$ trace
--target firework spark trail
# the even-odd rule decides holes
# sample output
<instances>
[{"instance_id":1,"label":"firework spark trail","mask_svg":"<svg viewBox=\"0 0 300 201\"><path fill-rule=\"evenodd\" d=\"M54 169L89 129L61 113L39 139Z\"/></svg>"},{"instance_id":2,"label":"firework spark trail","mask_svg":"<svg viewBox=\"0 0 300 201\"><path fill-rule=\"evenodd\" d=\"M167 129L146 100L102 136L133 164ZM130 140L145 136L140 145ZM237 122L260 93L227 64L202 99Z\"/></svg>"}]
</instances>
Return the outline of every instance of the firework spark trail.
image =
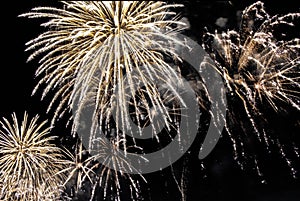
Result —
<instances>
[{"instance_id":1,"label":"firework spark trail","mask_svg":"<svg viewBox=\"0 0 300 201\"><path fill-rule=\"evenodd\" d=\"M262 177L256 156L246 156L248 147L247 140L255 137L258 143L264 143L267 147L267 152L270 152L269 146L278 146L279 142L273 141L276 137L266 133L268 118L264 113L266 106L262 107L265 103L273 110L279 114L286 107L292 107L296 110L300 111L300 102L299 91L300 78L299 74L300 70L299 36L290 38L286 35L282 33L282 27L296 28L300 20L300 13L291 13L281 16L279 15L271 16L264 10L264 6L262 2L258 1L245 9L242 14L242 21L239 31L230 30L222 33L211 33L207 32L203 37L203 46L214 60L216 65L215 68L223 77L225 85L228 91L229 100L235 100L233 104L237 103L236 99L240 99L241 105L244 109L248 122L242 122L238 122L236 116L240 116L229 103L227 122L225 128L230 137L233 144L235 157L243 169L243 163L252 157L258 173ZM234 135L231 125L240 125L241 131L246 136L238 135ZM281 148L279 154L285 159L294 176L295 174L294 169ZM243 125L247 123L248 127Z\"/></svg>"},{"instance_id":2,"label":"firework spark trail","mask_svg":"<svg viewBox=\"0 0 300 201\"><path fill-rule=\"evenodd\" d=\"M50 127L43 129L47 121L45 121L38 125L38 116L35 116L28 124L28 116L26 112L21 126L19 124L16 116L14 113L12 116L13 123L11 124L5 117L0 123L2 127L0 131L0 167L1 171L0 180L3 183L0 190L0 198L18 200L44 200L45 197L48 200L54 200L60 196L60 185L64 178L64 174L57 174L60 170L64 168L62 161L63 151L54 144L50 144L54 137L52 136L48 136Z\"/></svg>"}]
</instances>

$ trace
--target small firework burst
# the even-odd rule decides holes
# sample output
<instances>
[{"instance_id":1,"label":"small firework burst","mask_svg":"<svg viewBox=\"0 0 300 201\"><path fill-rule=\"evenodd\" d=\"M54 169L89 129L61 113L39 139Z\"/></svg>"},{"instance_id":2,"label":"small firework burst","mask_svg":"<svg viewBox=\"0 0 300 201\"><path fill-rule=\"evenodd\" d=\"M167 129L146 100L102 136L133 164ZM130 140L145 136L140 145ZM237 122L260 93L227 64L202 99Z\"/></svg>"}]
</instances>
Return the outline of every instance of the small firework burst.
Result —
<instances>
[{"instance_id":1,"label":"small firework burst","mask_svg":"<svg viewBox=\"0 0 300 201\"><path fill-rule=\"evenodd\" d=\"M93 182L92 179L95 174L93 170L93 158L88 156L88 153L84 148L81 142L77 142L75 146L75 156L68 151L66 151L66 155L69 158L64 161L66 166L65 168L61 170L58 174L62 174L63 173L67 175L69 175L64 180L62 185L67 188L67 192L68 191L71 191L69 196L72 196L77 194L79 190L81 190L84 184L88 184L87 183L88 180L91 184Z\"/></svg>"},{"instance_id":2,"label":"small firework burst","mask_svg":"<svg viewBox=\"0 0 300 201\"><path fill-rule=\"evenodd\" d=\"M68 159L64 160L65 168L56 174L63 174L68 175L63 181L64 190L65 196L71 199L84 199L93 200L97 199L121 201L129 193L132 200L137 199L140 195L140 180L146 182L144 177L140 174L136 175L127 173L132 171L134 168L128 161L127 157L129 153L125 154L119 150L119 144L114 141L112 142L103 137L104 138L95 139L93 144L97 154L91 155L84 147L82 143L78 140L75 146L75 157L69 151L67 154Z\"/></svg>"},{"instance_id":3,"label":"small firework burst","mask_svg":"<svg viewBox=\"0 0 300 201\"><path fill-rule=\"evenodd\" d=\"M63 156L62 150L50 142L55 138L53 136L49 136L49 128L42 129L47 121L42 122L41 124L37 124L38 116L34 117L28 124L28 116L25 112L23 121L20 127L15 114L12 115L13 123L12 125L5 117L0 123L2 127L0 130L0 164L1 176L0 174L1 188L0 195L1 199L10 200L47 200L56 200L60 195L60 185L64 177L63 174L57 174L63 167L61 160Z\"/></svg>"},{"instance_id":4,"label":"small firework burst","mask_svg":"<svg viewBox=\"0 0 300 201\"><path fill-rule=\"evenodd\" d=\"M124 196L124 192L130 192L130 199L135 200L139 198L140 194L140 180L146 183L146 181L142 174L137 173L136 175L127 173L130 172L138 172L131 164L128 158L128 153L124 154L124 152L120 151L120 147L119 143L123 143L120 141L112 140L110 141L102 137L98 139L95 139L94 144L98 154L94 155L93 159L98 162L94 167L98 174L96 182L93 189L92 198L96 195L96 190L98 190L102 193L101 197L105 200L112 200L121 201Z\"/></svg>"},{"instance_id":5,"label":"small firework burst","mask_svg":"<svg viewBox=\"0 0 300 201\"><path fill-rule=\"evenodd\" d=\"M300 70L300 47L299 32L294 36L291 31L290 35L283 33L285 29L291 30L299 26L300 18L300 13L291 13L284 15L280 15L270 16L264 9L264 4L258 1L245 9L242 14L242 19L240 29L238 32L232 30L220 33L205 33L203 37L203 46L214 60L216 64L215 68L223 78L228 91L228 100L234 100L228 103L228 117L226 129L229 134L234 146L235 156L238 161L251 159L253 164L257 167L257 174L262 174L257 165L258 161L255 155L254 150L259 148L251 148L247 147L250 141L257 141L266 145L267 149L272 144L276 146L281 155L282 149L280 141L276 136L271 136L267 130L267 126L268 118L268 114L264 114L265 111L274 111L278 113L284 111L286 107L300 111L300 78L299 74ZM245 112L245 116L248 121L240 122L241 113L235 110L240 102ZM291 169L294 176L295 172L285 154L281 156L284 157ZM233 136L233 129L239 133L237 136ZM241 125L240 132L235 125ZM230 128L232 123L235 128Z\"/></svg>"}]
</instances>

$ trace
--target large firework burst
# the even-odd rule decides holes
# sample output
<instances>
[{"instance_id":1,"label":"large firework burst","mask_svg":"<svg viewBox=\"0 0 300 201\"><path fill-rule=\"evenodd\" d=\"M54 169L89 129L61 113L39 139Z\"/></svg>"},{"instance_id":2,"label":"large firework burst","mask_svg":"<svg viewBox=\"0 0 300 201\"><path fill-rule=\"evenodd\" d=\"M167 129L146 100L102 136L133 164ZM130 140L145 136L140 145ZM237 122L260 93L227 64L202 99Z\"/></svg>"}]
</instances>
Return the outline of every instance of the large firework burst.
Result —
<instances>
[{"instance_id":1,"label":"large firework burst","mask_svg":"<svg viewBox=\"0 0 300 201\"><path fill-rule=\"evenodd\" d=\"M300 18L300 13L291 13L284 15L279 15L271 16L265 11L263 2L258 1L245 9L242 14L242 19L239 31L230 30L226 32L205 33L203 39L203 46L214 60L216 64L215 68L222 76L228 91L228 116L226 129L229 134L233 144L237 161L244 161L240 163L242 165L250 159L257 169L257 172L261 175L259 168L255 150L260 150L256 142L265 146L266 150L270 151L270 147L275 146L277 150L286 161L293 175L296 173L291 162L287 157L281 142L278 137L269 133L267 122L269 114L265 111L280 113L290 107L299 112L300 106L299 88L300 86L299 71L300 73L299 31L294 31L299 26ZM237 109L240 102L245 112L244 116ZM298 157L296 148L292 153L294 157ZM244 117L247 121L242 121L239 119ZM241 125L241 130L239 130L237 125ZM287 29L291 33L284 33ZM233 136L236 131L238 134ZM255 148L251 148L254 144Z\"/></svg>"},{"instance_id":2,"label":"large firework burst","mask_svg":"<svg viewBox=\"0 0 300 201\"><path fill-rule=\"evenodd\" d=\"M63 1L64 9L45 7L34 8L31 12L20 15L31 18L50 18L50 20L42 25L50 29L36 38L27 43L27 50L34 50L28 60L33 60L36 56L44 54L35 74L44 76L40 81L37 88L43 83L47 84L43 93L43 98L53 87L58 89L49 108L53 106L54 101L61 98L57 108L52 123L66 111L72 107L74 116L74 128L76 129L81 110L87 105L86 101L92 99L95 106L93 114L94 124L93 128L105 119L114 114L117 130L130 131L130 120L127 104L130 96L134 97L132 101L136 108L138 104L135 95L138 86L145 86L145 90L150 99L143 102L148 104L148 114L152 106L163 114L166 124L168 124L169 115L168 110L164 105L156 84L166 84L171 90L178 79L178 74L165 60L166 55L177 59L174 49L176 44L183 44L174 35L184 28L184 23L177 21L178 17L175 13L170 11L171 8L181 6L177 4L169 5L164 2L141 1ZM136 110L135 116L139 116L139 110ZM173 48L168 44L174 44ZM96 76L97 82L94 81Z\"/></svg>"},{"instance_id":3,"label":"large firework burst","mask_svg":"<svg viewBox=\"0 0 300 201\"><path fill-rule=\"evenodd\" d=\"M179 59L175 52L175 47L184 44L174 36L184 28L185 24L179 21L179 17L172 9L183 5L175 4L170 5L165 2L156 1L61 1L65 8L41 7L33 8L30 12L19 16L33 18L49 18L48 22L41 24L48 30L27 43L27 51L33 51L28 60L41 56L40 65L35 74L42 77L33 92L46 84L43 92L42 99L53 89L57 89L52 101L49 106L48 111L58 102L53 119L52 124L65 113L72 109L73 115L73 131L78 131L82 125L83 115L91 105L93 110L88 115L91 119L90 134L95 134L99 127L107 137L114 138L112 142L123 142L115 145L126 144L125 132L137 132L141 134L146 121L152 127L154 132L162 130L153 122L157 113L163 117L160 123L170 129L175 126L171 125L174 110L165 105L166 101L164 95L165 88L172 92L176 99L183 102L173 86L178 86L179 75L174 66L167 63L165 58ZM132 192L138 189L130 175L120 173L104 167L100 173L98 184L105 192L111 190L117 195L115 199L119 199L120 189L119 177L127 177ZM81 178L93 171L84 172L88 167L75 159L71 162L74 166L69 167L73 176L66 179L77 176L78 188L82 185ZM119 159L111 155L106 156L99 152L93 159L106 158L108 163L117 163L125 168L130 168L124 159ZM138 130L133 130L131 126L132 119L138 126ZM114 184L109 190L106 184L111 180ZM98 138L91 135L90 144Z\"/></svg>"},{"instance_id":4,"label":"large firework burst","mask_svg":"<svg viewBox=\"0 0 300 201\"><path fill-rule=\"evenodd\" d=\"M7 200L57 200L60 196L60 185L64 177L63 174L56 174L65 167L62 162L63 153L61 149L51 142L54 138L53 136L49 136L49 128L42 129L47 121L45 121L38 125L38 116L34 117L28 124L28 116L26 112L21 127L18 122L15 114L12 115L13 123L12 125L5 117L0 123L2 127L0 130L0 180L2 184L0 191L0 198Z\"/></svg>"}]
</instances>

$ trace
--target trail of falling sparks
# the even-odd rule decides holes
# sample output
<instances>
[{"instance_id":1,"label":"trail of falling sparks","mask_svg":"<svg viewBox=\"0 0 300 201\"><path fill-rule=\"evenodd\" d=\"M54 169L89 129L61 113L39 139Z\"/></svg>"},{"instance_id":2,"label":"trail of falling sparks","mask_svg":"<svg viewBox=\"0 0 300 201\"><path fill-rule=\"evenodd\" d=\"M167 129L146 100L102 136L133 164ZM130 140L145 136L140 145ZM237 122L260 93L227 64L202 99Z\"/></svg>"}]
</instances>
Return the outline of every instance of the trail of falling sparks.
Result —
<instances>
[{"instance_id":1,"label":"trail of falling sparks","mask_svg":"<svg viewBox=\"0 0 300 201\"><path fill-rule=\"evenodd\" d=\"M259 176L264 176L259 167L256 151L251 151L251 146L256 146L249 141L256 141L262 145L263 142L269 154L272 147L279 147L279 153L286 162L291 171L292 176L296 176L296 171L293 166L280 142L280 138L267 133L268 127L268 114L263 113L269 109L279 113L285 110L285 107L291 107L298 111L300 111L300 45L300 39L296 37L289 37L282 32L283 29L290 28L294 28L299 33L297 29L300 21L300 13L291 13L280 16L281 15L270 16L264 9L264 4L259 1L248 7L243 11L241 25L238 31L231 30L221 33L216 32L212 33L207 32L203 36L203 46L214 60L216 65L215 68L223 78L228 92L228 113L225 129L229 136L233 144L235 158L243 169L249 159L252 159ZM239 110L239 104L245 110L243 115ZM236 127L240 124L240 130ZM294 146L293 150L298 150Z\"/></svg>"}]
</instances>

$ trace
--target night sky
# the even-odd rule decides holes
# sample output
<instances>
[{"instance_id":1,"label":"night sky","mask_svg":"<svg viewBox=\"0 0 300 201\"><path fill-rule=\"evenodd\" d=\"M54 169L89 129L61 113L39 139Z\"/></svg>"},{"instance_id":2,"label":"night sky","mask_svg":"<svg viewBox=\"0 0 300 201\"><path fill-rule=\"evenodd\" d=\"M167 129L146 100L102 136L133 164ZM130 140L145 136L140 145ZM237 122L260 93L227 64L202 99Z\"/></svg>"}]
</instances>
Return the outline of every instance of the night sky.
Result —
<instances>
[{"instance_id":1,"label":"night sky","mask_svg":"<svg viewBox=\"0 0 300 201\"><path fill-rule=\"evenodd\" d=\"M197 160L197 155L191 156L195 160L189 160L185 163L188 167L187 183L188 201L223 201L228 200L235 201L295 201L299 199L300 195L300 179L293 179L286 166L280 162L271 161L277 157L265 161L265 170L267 177L267 182L263 183L253 172L242 171L233 159L232 151L226 139L222 140L210 155L203 161ZM42 102L40 99L42 92L40 89L35 95L31 96L32 91L39 79L35 79L35 71L38 65L38 60L34 60L28 63L26 61L30 53L25 51L25 43L36 36L44 30L40 25L43 19L30 19L18 17L18 15L26 12L36 6L60 6L59 2L48 0L25 0L21 1L7 1L2 7L1 28L2 50L0 55L2 60L0 86L1 99L0 110L0 117L10 118L11 112L16 112L17 116L23 117L24 111L27 111L31 117L40 114L42 120L51 118L53 110L46 114L47 107L51 98L51 93ZM181 9L183 15L189 19L191 29L186 32L187 35L201 43L201 36L205 26L210 30L216 29L223 30L236 28L238 25L237 13L241 11L253 1L242 1L243 3L236 1L227 2L225 1L182 1L185 7ZM172 178L171 170L167 168L161 172L151 174L146 176L149 180L149 192L145 191L144 197L154 201L175 201L179 200L178 190ZM276 2L270 1L265 3L265 7L269 14L284 13L299 11L300 6L299 1L290 1L288 5L285 1ZM299 117L284 116L279 118L278 133L292 132L300 134L300 125L290 127L288 118L299 119ZM69 131L64 125L64 121L61 121L53 131L55 135L63 135ZM218 26L216 22L221 17L228 20L224 27ZM185 160L179 160L175 165L181 166ZM294 162L300 171L299 158ZM299 140L294 143L300 146ZM205 168L200 167L204 162ZM300 115L295 112L294 115ZM274 118L274 124L277 124Z\"/></svg>"}]
</instances>

